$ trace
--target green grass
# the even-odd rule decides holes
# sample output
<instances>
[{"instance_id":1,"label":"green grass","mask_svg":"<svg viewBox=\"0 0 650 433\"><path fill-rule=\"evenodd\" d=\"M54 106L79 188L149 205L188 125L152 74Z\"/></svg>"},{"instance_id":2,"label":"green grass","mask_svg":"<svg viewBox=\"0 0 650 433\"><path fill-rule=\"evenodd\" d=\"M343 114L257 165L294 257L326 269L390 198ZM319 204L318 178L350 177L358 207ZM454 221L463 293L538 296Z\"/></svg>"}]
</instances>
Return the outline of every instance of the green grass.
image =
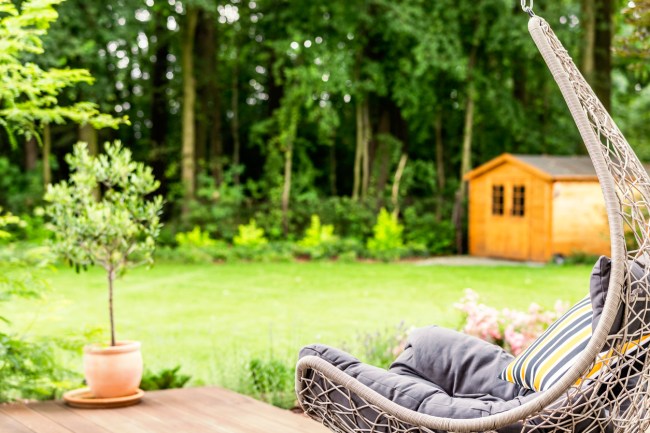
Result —
<instances>
[{"instance_id":1,"label":"green grass","mask_svg":"<svg viewBox=\"0 0 650 433\"><path fill-rule=\"evenodd\" d=\"M243 362L270 354L293 362L301 346L315 342L354 348L359 334L393 327L401 321L408 325L420 326L432 324L458 328L460 316L452 304L461 298L464 288L471 288L480 294L484 302L494 306L524 309L533 301L550 308L558 298L572 303L587 294L590 269L584 266L547 267L454 267L418 266L409 263L385 264L315 262L311 263L246 263L215 265L188 265L160 263L150 270L135 270L117 282L115 306L118 339L142 340L145 364L155 370L180 364L183 372L192 374L194 384L218 384L236 388ZM78 275L69 269L60 269L50 277L53 290L46 303L23 302L10 304L12 310L5 313L13 320L15 328L43 335L79 334L85 328L108 327L105 275L98 268Z\"/></svg>"}]
</instances>

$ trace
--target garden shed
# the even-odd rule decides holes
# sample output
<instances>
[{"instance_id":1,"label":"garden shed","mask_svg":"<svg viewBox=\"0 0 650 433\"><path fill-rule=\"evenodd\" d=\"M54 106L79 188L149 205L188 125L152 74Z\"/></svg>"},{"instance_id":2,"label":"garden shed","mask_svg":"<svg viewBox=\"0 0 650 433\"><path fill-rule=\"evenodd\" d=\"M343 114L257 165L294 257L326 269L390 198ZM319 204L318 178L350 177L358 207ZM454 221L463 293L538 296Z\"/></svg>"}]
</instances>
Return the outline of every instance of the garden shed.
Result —
<instances>
[{"instance_id":1,"label":"garden shed","mask_svg":"<svg viewBox=\"0 0 650 433\"><path fill-rule=\"evenodd\" d=\"M609 253L609 234L604 201L595 171L588 156L568 156L522 155L505 153L470 171L465 177L469 184L469 251L470 255L532 261L547 261L556 256L567 256L580 253L597 255Z\"/></svg>"}]
</instances>

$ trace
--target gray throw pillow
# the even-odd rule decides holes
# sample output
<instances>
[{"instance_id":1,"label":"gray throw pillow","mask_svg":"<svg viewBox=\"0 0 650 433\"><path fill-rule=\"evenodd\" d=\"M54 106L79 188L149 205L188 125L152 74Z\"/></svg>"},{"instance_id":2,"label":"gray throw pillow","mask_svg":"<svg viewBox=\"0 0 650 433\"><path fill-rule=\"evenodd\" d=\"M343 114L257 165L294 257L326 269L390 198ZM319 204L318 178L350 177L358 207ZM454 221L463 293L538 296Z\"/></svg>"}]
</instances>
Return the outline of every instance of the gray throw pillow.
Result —
<instances>
[{"instance_id":1,"label":"gray throw pillow","mask_svg":"<svg viewBox=\"0 0 650 433\"><path fill-rule=\"evenodd\" d=\"M628 314L628 322L627 329L628 333L636 333L648 322L650 311L648 307L648 298L650 294L650 272L643 264L637 261L629 260L629 266L630 272L627 284L631 285L628 307L633 314ZM602 314L607 295L610 280L611 266L611 260L605 256L601 256L596 263L592 271L590 281L590 294L593 311L593 329L595 329ZM610 335L618 333L623 325L625 305L622 303L610 331Z\"/></svg>"}]
</instances>

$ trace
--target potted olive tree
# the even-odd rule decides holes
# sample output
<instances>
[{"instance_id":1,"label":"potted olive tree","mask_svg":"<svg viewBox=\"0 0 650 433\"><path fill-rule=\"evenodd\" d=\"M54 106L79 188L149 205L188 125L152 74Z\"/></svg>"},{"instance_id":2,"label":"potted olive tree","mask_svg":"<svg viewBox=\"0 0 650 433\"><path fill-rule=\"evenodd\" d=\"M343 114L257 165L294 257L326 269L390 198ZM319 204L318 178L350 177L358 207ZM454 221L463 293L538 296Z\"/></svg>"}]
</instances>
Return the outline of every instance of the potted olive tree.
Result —
<instances>
[{"instance_id":1,"label":"potted olive tree","mask_svg":"<svg viewBox=\"0 0 650 433\"><path fill-rule=\"evenodd\" d=\"M113 307L114 280L128 269L141 264L152 263L156 239L159 233L162 198L158 196L148 199L149 195L158 188L159 184L154 178L151 168L132 160L131 152L117 142L105 144L105 153L98 156L89 155L86 143L78 143L66 158L71 173L69 180L48 186L44 199L48 202L45 213L50 219L50 227L55 235L53 250L60 257L79 270L97 264L105 269L107 278L111 341L110 346L92 345L84 349L84 367L87 383L95 397L108 398L132 395L137 391L142 375L142 359L139 341L116 340Z\"/></svg>"}]
</instances>

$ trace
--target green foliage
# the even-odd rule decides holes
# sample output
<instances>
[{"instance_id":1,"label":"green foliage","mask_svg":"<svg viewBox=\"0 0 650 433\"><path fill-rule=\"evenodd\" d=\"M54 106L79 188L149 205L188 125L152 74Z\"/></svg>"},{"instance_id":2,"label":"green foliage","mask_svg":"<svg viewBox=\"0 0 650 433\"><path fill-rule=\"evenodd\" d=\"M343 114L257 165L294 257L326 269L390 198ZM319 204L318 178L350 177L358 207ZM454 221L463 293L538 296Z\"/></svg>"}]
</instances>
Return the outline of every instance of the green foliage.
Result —
<instances>
[{"instance_id":1,"label":"green foliage","mask_svg":"<svg viewBox=\"0 0 650 433\"><path fill-rule=\"evenodd\" d=\"M419 212L415 207L410 207L405 210L404 215L404 220L406 228L405 237L411 249L414 245L421 245L427 253L433 255L441 255L454 253L455 232L453 224L448 221L437 221L436 217L433 213L424 211Z\"/></svg>"},{"instance_id":2,"label":"green foliage","mask_svg":"<svg viewBox=\"0 0 650 433\"><path fill-rule=\"evenodd\" d=\"M311 225L306 229L304 237L297 243L298 252L307 254L310 258L315 259L326 257L330 257L337 252L335 248L339 238L334 233L334 225L322 225L319 215L311 215Z\"/></svg>"},{"instance_id":3,"label":"green foliage","mask_svg":"<svg viewBox=\"0 0 650 433\"><path fill-rule=\"evenodd\" d=\"M256 358L249 362L247 368L249 381L255 396L276 406L289 409L294 406L295 400L294 380L295 374L295 368L292 363L287 363L275 358L271 358L267 360Z\"/></svg>"},{"instance_id":4,"label":"green foliage","mask_svg":"<svg viewBox=\"0 0 650 433\"><path fill-rule=\"evenodd\" d=\"M6 317L0 316L0 403L21 399L37 399L54 398L60 395L61 390L70 388L80 383L78 374L61 367L57 354L63 350L71 350L78 351L80 347L69 340L62 338L33 338L26 334L20 334L12 330L11 323ZM49 286L42 276L42 271L49 263L47 252L43 248L26 250L18 249L15 245L7 244L0 247L0 303L7 303L18 298L27 299L41 299ZM23 225L20 219L10 214L1 214L0 219L0 236L6 241L12 237L13 229Z\"/></svg>"},{"instance_id":5,"label":"green foliage","mask_svg":"<svg viewBox=\"0 0 650 433\"><path fill-rule=\"evenodd\" d=\"M175 235L175 239L180 247L196 247L198 248L214 246L216 243L216 241L210 237L210 234L201 230L200 226L195 226L193 230L189 232L180 232Z\"/></svg>"},{"instance_id":6,"label":"green foliage","mask_svg":"<svg viewBox=\"0 0 650 433\"><path fill-rule=\"evenodd\" d=\"M77 267L99 264L109 272L119 275L128 268L145 263L152 263L155 244L160 228L160 216L162 209L162 199L159 195L150 200L146 197L159 187L150 168L141 163L132 161L131 152L116 141L105 145L106 153L96 157L89 155L86 144L80 142L66 159L72 172L69 182L63 181L55 185L48 185L44 199L50 204L44 209L51 222L50 227L56 236L52 247L55 253ZM102 198L97 200L94 193L100 186L103 190Z\"/></svg>"},{"instance_id":7,"label":"green foliage","mask_svg":"<svg viewBox=\"0 0 650 433\"><path fill-rule=\"evenodd\" d=\"M265 236L265 232L263 228L258 227L255 219L251 219L247 225L238 225L238 234L233 239L234 245L238 247L254 248L261 248L268 244L268 240Z\"/></svg>"},{"instance_id":8,"label":"green foliage","mask_svg":"<svg viewBox=\"0 0 650 433\"><path fill-rule=\"evenodd\" d=\"M386 369L390 367L391 364L404 349L409 332L412 328L407 327L402 321L397 326L373 332L358 334L356 338L355 345L358 349L354 351L362 361L371 365ZM349 352L354 350L348 347L347 343L342 344Z\"/></svg>"},{"instance_id":9,"label":"green foliage","mask_svg":"<svg viewBox=\"0 0 650 433\"><path fill-rule=\"evenodd\" d=\"M37 131L38 123L47 124L61 124L68 120L81 124L90 124L96 128L110 127L115 129L122 123L128 123L127 117L119 119L100 112L96 104L82 101L68 106L61 106L57 97L64 89L82 83L92 84L93 79L86 69L43 69L35 63L24 60L30 56L40 55L44 52L42 38L46 33L51 24L59 16L53 6L60 4L64 0L28 0L22 3L19 10L9 0L1 0L0 5L0 76L4 77L0 92L0 125L5 128L11 141L15 144L14 133L38 137Z\"/></svg>"},{"instance_id":10,"label":"green foliage","mask_svg":"<svg viewBox=\"0 0 650 433\"><path fill-rule=\"evenodd\" d=\"M22 171L18 165L13 163L9 158L2 156L0 159L0 206L16 214L22 215L31 211L37 205L41 203L43 192L43 182L41 172L36 170L26 171Z\"/></svg>"},{"instance_id":11,"label":"green foliage","mask_svg":"<svg viewBox=\"0 0 650 433\"><path fill-rule=\"evenodd\" d=\"M318 215L311 215L311 224L305 233L303 239L298 242L299 245L305 247L317 247L325 243L329 243L334 242L337 238L334 234L334 225L322 225Z\"/></svg>"},{"instance_id":12,"label":"green foliage","mask_svg":"<svg viewBox=\"0 0 650 433\"><path fill-rule=\"evenodd\" d=\"M244 204L245 196L245 188L241 185L233 185L233 170L228 170L224 175L224 179L218 186L213 177L205 173L200 173L197 177L197 186L196 199L191 203L189 220L192 224L200 226L207 232L213 234L217 233L217 223L220 236L230 240L235 236Z\"/></svg>"},{"instance_id":13,"label":"green foliage","mask_svg":"<svg viewBox=\"0 0 650 433\"><path fill-rule=\"evenodd\" d=\"M169 246L157 249L156 257L168 260L174 260L186 263L210 263L216 261L223 261L229 259L232 255L230 249L225 242L211 238L207 231L202 231L199 226L195 226L193 230L189 232L180 232L175 235L175 239L178 246L175 248Z\"/></svg>"},{"instance_id":14,"label":"green foliage","mask_svg":"<svg viewBox=\"0 0 650 433\"><path fill-rule=\"evenodd\" d=\"M155 372L148 370L144 372L140 386L141 390L148 391L181 388L188 383L192 376L180 373L181 366L178 365L173 368L165 368Z\"/></svg>"},{"instance_id":15,"label":"green foliage","mask_svg":"<svg viewBox=\"0 0 650 433\"><path fill-rule=\"evenodd\" d=\"M108 274L110 299L112 299L113 280L130 268L146 263L153 264L153 253L155 249L155 241L160 231L160 216L162 209L162 197L146 198L159 187L150 167L132 160L131 152L116 142L105 144L105 154L94 157L89 154L85 143L78 143L71 154L66 158L71 170L70 181L48 186L44 199L50 204L44 209L51 222L50 226L54 234L53 251L78 269L97 264L102 266ZM115 344L115 339L111 304L111 344ZM95 197L100 187L102 196L99 200Z\"/></svg>"},{"instance_id":16,"label":"green foliage","mask_svg":"<svg viewBox=\"0 0 650 433\"><path fill-rule=\"evenodd\" d=\"M377 221L373 229L374 236L367 241L367 247L371 256L382 260L393 260L401 257L404 252L403 234L404 228L398 221L396 216L390 213L383 207L378 215Z\"/></svg>"}]
</instances>

